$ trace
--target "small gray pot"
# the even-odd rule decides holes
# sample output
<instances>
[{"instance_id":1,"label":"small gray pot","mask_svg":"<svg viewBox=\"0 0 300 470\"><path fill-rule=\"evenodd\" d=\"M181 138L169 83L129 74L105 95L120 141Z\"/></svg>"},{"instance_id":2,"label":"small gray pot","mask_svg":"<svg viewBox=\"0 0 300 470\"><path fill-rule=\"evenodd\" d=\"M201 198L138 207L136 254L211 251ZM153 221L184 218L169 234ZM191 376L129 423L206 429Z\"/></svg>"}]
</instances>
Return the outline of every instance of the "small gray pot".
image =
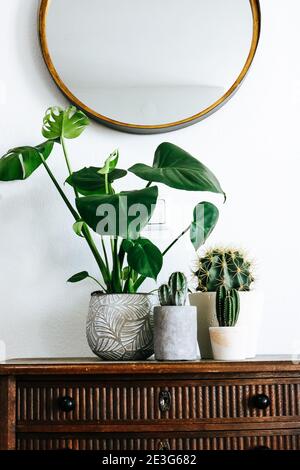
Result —
<instances>
[{"instance_id":1,"label":"small gray pot","mask_svg":"<svg viewBox=\"0 0 300 470\"><path fill-rule=\"evenodd\" d=\"M154 309L154 350L156 360L197 360L197 311L196 307L190 306L156 306Z\"/></svg>"},{"instance_id":2,"label":"small gray pot","mask_svg":"<svg viewBox=\"0 0 300 470\"><path fill-rule=\"evenodd\" d=\"M111 361L122 360L126 361L137 360L145 360L154 354L153 339L153 306L157 301L156 296L149 294L104 294L100 292L92 293L86 327L87 340L92 352L102 359Z\"/></svg>"}]
</instances>

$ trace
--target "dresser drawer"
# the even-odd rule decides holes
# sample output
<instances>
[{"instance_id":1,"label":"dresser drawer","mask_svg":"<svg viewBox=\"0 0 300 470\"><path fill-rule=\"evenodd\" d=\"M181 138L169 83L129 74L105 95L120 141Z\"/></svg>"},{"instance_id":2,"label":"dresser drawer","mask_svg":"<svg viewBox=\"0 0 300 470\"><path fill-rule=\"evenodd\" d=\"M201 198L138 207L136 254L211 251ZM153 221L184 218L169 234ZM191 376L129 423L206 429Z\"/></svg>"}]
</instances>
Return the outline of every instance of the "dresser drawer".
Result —
<instances>
[{"instance_id":1,"label":"dresser drawer","mask_svg":"<svg viewBox=\"0 0 300 470\"><path fill-rule=\"evenodd\" d=\"M78 379L56 377L50 380L17 380L17 425L36 424L112 424L133 423L144 424L156 422L164 423L188 421L199 422L233 420L256 421L280 418L296 421L300 416L300 379L277 379L276 383L271 379L235 379L233 385L232 380L162 380L158 378L147 380L131 380L127 378L121 381L84 378ZM65 397L69 397L69 403L61 402ZM70 411L62 411L69 404ZM266 405L266 409L260 409L259 405ZM262 398L261 404L258 398Z\"/></svg>"},{"instance_id":2,"label":"dresser drawer","mask_svg":"<svg viewBox=\"0 0 300 470\"><path fill-rule=\"evenodd\" d=\"M17 434L17 450L105 450L113 451L122 450L184 450L258 450L264 448L274 450L300 450L300 430L292 430L290 431L239 432L199 433L149 433L137 434L133 433L129 434L90 434L86 435L64 434L48 434L44 435L26 434Z\"/></svg>"}]
</instances>

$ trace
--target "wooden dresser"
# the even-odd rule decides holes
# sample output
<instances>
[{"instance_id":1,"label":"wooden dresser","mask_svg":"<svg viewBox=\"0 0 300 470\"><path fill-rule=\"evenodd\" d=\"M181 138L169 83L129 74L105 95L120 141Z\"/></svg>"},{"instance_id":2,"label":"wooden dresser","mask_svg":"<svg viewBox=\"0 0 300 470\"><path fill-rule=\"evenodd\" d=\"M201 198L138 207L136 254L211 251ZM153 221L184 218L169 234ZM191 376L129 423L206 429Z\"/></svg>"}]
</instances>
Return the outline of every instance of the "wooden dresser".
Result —
<instances>
[{"instance_id":1,"label":"wooden dresser","mask_svg":"<svg viewBox=\"0 0 300 470\"><path fill-rule=\"evenodd\" d=\"M101 362L95 359L17 360L0 363L0 449L37 450L65 449L78 450L242 450L261 448L281 450L300 450L300 364L293 363L289 358L271 356L243 362L218 362L210 361L161 363L153 361L124 363Z\"/></svg>"}]
</instances>

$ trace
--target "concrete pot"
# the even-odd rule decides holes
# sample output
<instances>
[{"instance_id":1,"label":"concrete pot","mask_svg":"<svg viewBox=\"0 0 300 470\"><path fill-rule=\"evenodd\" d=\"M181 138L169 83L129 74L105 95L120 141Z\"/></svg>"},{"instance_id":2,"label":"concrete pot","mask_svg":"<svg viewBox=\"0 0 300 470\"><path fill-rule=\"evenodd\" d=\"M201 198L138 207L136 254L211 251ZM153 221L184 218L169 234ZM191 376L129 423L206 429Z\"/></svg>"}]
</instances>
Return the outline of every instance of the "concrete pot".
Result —
<instances>
[{"instance_id":1,"label":"concrete pot","mask_svg":"<svg viewBox=\"0 0 300 470\"><path fill-rule=\"evenodd\" d=\"M240 303L241 307L238 321L236 326L242 326L247 329L246 342L246 357L251 358L255 357L257 352L257 346L259 335L263 311L263 296L260 291L253 290L248 292L239 292L240 296ZM190 304L197 307L198 317L198 341L201 357L204 359L212 359L213 355L210 340L209 331L209 327L218 327L215 304L216 300L216 292L198 292L189 295Z\"/></svg>"},{"instance_id":2,"label":"concrete pot","mask_svg":"<svg viewBox=\"0 0 300 470\"><path fill-rule=\"evenodd\" d=\"M156 296L149 294L104 294L100 292L94 292L91 297L86 328L87 341L93 353L102 359L111 361L122 360L126 361L135 360L145 360L154 354L153 338L153 307L157 300Z\"/></svg>"},{"instance_id":3,"label":"concrete pot","mask_svg":"<svg viewBox=\"0 0 300 470\"><path fill-rule=\"evenodd\" d=\"M197 360L197 308L189 306L158 306L154 308L154 348L156 360Z\"/></svg>"},{"instance_id":4,"label":"concrete pot","mask_svg":"<svg viewBox=\"0 0 300 470\"><path fill-rule=\"evenodd\" d=\"M246 334L245 336L246 331L244 327L234 326L236 327L210 327L209 330L210 338L213 354L213 359L217 360L226 361L245 360L247 351L246 346Z\"/></svg>"}]
</instances>

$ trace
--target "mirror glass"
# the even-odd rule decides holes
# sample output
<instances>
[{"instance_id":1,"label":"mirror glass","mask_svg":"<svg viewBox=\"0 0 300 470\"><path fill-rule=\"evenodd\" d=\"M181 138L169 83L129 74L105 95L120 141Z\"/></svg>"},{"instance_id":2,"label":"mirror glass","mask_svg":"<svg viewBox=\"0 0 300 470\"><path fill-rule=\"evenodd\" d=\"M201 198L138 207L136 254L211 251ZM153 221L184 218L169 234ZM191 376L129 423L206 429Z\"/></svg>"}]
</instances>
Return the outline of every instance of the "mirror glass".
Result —
<instances>
[{"instance_id":1,"label":"mirror glass","mask_svg":"<svg viewBox=\"0 0 300 470\"><path fill-rule=\"evenodd\" d=\"M194 117L223 98L241 74L253 44L253 3L247 0L59 0L45 0L45 35L43 48L47 47L50 57L46 60L52 74L57 74L56 80L73 101L77 100L101 120L107 120L107 124L129 124L133 126L168 126Z\"/></svg>"}]
</instances>

